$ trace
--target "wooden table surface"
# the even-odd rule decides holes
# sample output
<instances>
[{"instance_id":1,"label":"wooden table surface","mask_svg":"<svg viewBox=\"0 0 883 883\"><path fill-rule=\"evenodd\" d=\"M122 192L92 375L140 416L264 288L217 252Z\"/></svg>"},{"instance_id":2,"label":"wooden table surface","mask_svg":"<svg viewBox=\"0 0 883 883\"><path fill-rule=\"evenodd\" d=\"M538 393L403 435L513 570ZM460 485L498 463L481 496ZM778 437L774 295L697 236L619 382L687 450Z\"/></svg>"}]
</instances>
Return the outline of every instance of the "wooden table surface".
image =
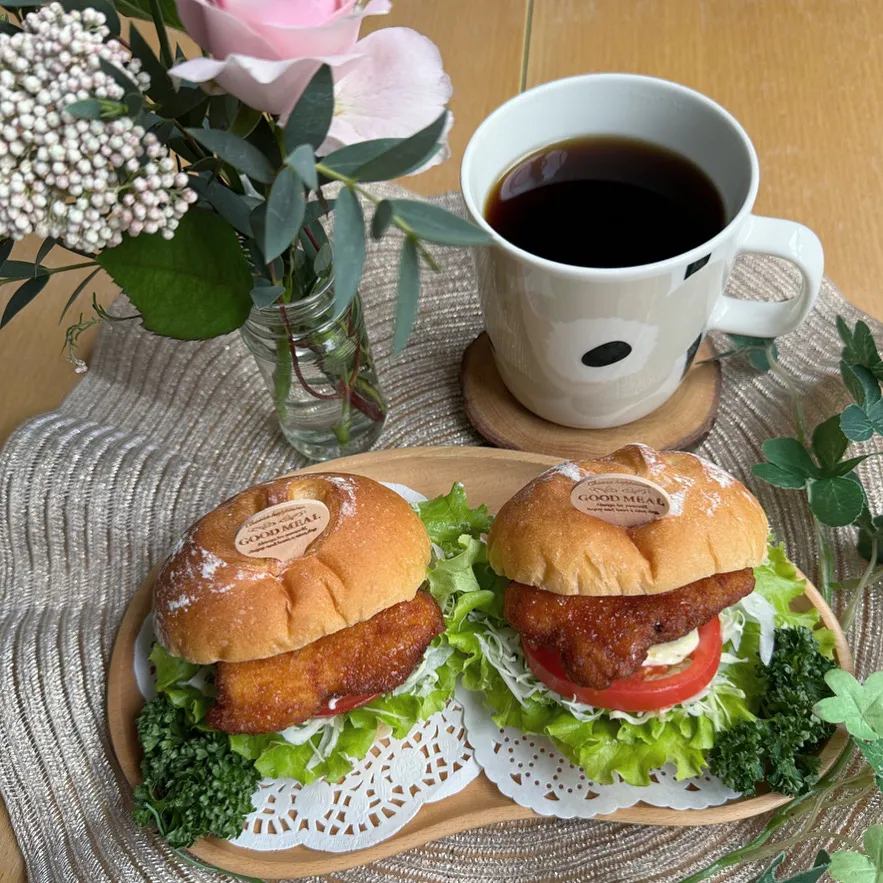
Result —
<instances>
[{"instance_id":1,"label":"wooden table surface","mask_svg":"<svg viewBox=\"0 0 883 883\"><path fill-rule=\"evenodd\" d=\"M457 188L459 158L472 131L489 112L520 89L565 76L592 71L629 71L672 79L707 93L739 117L757 147L762 173L757 213L797 219L817 231L825 247L827 272L848 299L876 317L883 318L883 21L878 0L673 0L473 0L397 0L390 17L369 19L369 26L406 25L421 31L437 43L454 85L453 159L406 184L427 195ZM0 334L3 380L0 395L0 442L24 419L57 406L78 379L61 353L65 326L58 323L59 312L73 287L67 279L59 277ZM0 804L0 883L24 880L23 866L5 813ZM103 301L113 298L114 288L107 279L95 287ZM34 256L37 246L28 241L16 248L16 257Z\"/></svg>"}]
</instances>

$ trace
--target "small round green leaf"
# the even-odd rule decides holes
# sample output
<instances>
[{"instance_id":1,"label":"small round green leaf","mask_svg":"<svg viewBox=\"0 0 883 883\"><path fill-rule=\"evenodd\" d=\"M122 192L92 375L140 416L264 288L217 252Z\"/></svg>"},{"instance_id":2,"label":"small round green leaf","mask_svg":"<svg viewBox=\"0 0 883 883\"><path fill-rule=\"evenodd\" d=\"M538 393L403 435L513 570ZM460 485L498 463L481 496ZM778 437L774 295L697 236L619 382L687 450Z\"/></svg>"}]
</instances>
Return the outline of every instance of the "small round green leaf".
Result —
<instances>
[{"instance_id":1,"label":"small round green leaf","mask_svg":"<svg viewBox=\"0 0 883 883\"><path fill-rule=\"evenodd\" d=\"M805 448L794 438L777 438L766 440L762 446L763 454L768 461L786 471L807 477L819 477L821 473Z\"/></svg>"},{"instance_id":2,"label":"small round green leaf","mask_svg":"<svg viewBox=\"0 0 883 883\"><path fill-rule=\"evenodd\" d=\"M867 414L859 405L854 404L847 407L840 416L840 425L845 436L852 441L859 442L868 440L874 433L874 428Z\"/></svg>"},{"instance_id":3,"label":"small round green leaf","mask_svg":"<svg viewBox=\"0 0 883 883\"><path fill-rule=\"evenodd\" d=\"M814 514L822 523L834 527L839 527L851 524L860 516L865 503L865 497L861 486L845 477L831 477L811 482L809 486L809 503Z\"/></svg>"}]
</instances>

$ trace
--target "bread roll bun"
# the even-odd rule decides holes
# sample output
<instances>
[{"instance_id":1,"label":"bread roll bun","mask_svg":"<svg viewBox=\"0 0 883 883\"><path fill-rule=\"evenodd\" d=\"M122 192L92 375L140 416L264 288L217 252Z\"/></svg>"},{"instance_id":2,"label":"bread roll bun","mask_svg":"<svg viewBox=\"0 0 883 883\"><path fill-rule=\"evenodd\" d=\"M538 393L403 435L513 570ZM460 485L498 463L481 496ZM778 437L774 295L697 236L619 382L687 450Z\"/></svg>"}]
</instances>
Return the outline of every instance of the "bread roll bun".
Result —
<instances>
[{"instance_id":1,"label":"bread roll bun","mask_svg":"<svg viewBox=\"0 0 883 883\"><path fill-rule=\"evenodd\" d=\"M413 599L425 576L430 557L430 541L425 528L408 503L391 490L370 479L355 475L319 473L273 480L239 493L199 520L186 533L161 568L154 587L155 628L158 639L169 652L196 663L239 662L269 657L302 647L326 635L358 623L395 604ZM330 518L327 528L314 539L303 556L285 563L273 558L256 558L239 552L233 542L240 527L253 514L283 501L319 500L328 507Z\"/></svg>"},{"instance_id":2,"label":"bread roll bun","mask_svg":"<svg viewBox=\"0 0 883 883\"><path fill-rule=\"evenodd\" d=\"M769 529L766 515L757 500L740 482L718 467L690 453L657 452L643 445L629 445L602 459L565 462L541 474L507 501L497 514L488 536L488 556L494 570L512 580L563 595L610 596L664 593L712 575L757 566L765 559ZM673 505L668 515L635 527L619 527L574 508L569 497L574 486L589 475L609 473L642 476L670 493Z\"/></svg>"}]
</instances>

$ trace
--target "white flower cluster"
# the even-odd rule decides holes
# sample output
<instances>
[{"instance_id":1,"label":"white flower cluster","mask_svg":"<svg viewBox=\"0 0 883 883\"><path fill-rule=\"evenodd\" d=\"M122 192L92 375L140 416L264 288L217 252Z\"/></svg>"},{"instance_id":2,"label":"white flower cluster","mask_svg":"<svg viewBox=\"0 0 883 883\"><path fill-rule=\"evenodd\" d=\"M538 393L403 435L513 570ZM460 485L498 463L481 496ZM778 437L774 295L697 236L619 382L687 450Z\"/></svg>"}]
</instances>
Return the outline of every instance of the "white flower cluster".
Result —
<instances>
[{"instance_id":1,"label":"white flower cluster","mask_svg":"<svg viewBox=\"0 0 883 883\"><path fill-rule=\"evenodd\" d=\"M181 217L197 198L163 144L126 115L106 120L79 120L65 110L68 105L88 98L122 103L126 90L100 68L100 58L115 65L143 90L149 87L149 76L140 71L140 62L115 39L104 42L109 35L104 14L93 9L67 12L56 2L25 16L21 33L0 36L0 236L20 239L29 234L57 238L62 244L92 254L121 243L123 234L157 233L171 239Z\"/></svg>"}]
</instances>

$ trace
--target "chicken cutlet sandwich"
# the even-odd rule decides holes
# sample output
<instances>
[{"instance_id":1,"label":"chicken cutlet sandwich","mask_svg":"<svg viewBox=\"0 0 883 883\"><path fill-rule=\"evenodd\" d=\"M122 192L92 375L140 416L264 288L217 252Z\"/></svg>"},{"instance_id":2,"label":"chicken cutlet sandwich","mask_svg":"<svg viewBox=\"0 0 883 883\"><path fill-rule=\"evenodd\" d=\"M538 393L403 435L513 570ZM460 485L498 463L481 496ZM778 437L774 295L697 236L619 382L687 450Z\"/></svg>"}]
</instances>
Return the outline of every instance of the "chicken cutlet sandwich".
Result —
<instances>
[{"instance_id":1,"label":"chicken cutlet sandwich","mask_svg":"<svg viewBox=\"0 0 883 883\"><path fill-rule=\"evenodd\" d=\"M818 623L810 614L792 614L789 603L803 588L780 549L768 550L769 525L761 505L741 483L713 464L689 453L660 453L642 445L629 445L602 459L562 463L538 476L502 506L487 536L487 560L501 578L494 600L476 604L453 643L471 658L464 671L465 686L485 693L485 702L499 724L551 736L563 753L596 781L606 784L617 775L632 784L649 784L651 771L672 762L680 779L702 772L718 733L756 716L757 664L770 661L776 626Z\"/></svg>"},{"instance_id":2,"label":"chicken cutlet sandwich","mask_svg":"<svg viewBox=\"0 0 883 883\"><path fill-rule=\"evenodd\" d=\"M413 507L395 491L368 478L349 474L320 473L276 479L239 493L193 524L160 568L153 590L155 643L151 655L158 695L146 704L137 721L144 782L136 791L136 821L157 827L174 846L188 845L204 834L235 837L252 808L251 795L260 777L292 778L306 784L318 778L340 779L385 733L403 739L417 722L444 708L453 693L460 659L445 639L445 619L433 592L444 602L448 590L433 588L430 533ZM457 532L468 510L459 485L449 495L424 504L432 532ZM448 561L447 579L459 564Z\"/></svg>"}]
</instances>

